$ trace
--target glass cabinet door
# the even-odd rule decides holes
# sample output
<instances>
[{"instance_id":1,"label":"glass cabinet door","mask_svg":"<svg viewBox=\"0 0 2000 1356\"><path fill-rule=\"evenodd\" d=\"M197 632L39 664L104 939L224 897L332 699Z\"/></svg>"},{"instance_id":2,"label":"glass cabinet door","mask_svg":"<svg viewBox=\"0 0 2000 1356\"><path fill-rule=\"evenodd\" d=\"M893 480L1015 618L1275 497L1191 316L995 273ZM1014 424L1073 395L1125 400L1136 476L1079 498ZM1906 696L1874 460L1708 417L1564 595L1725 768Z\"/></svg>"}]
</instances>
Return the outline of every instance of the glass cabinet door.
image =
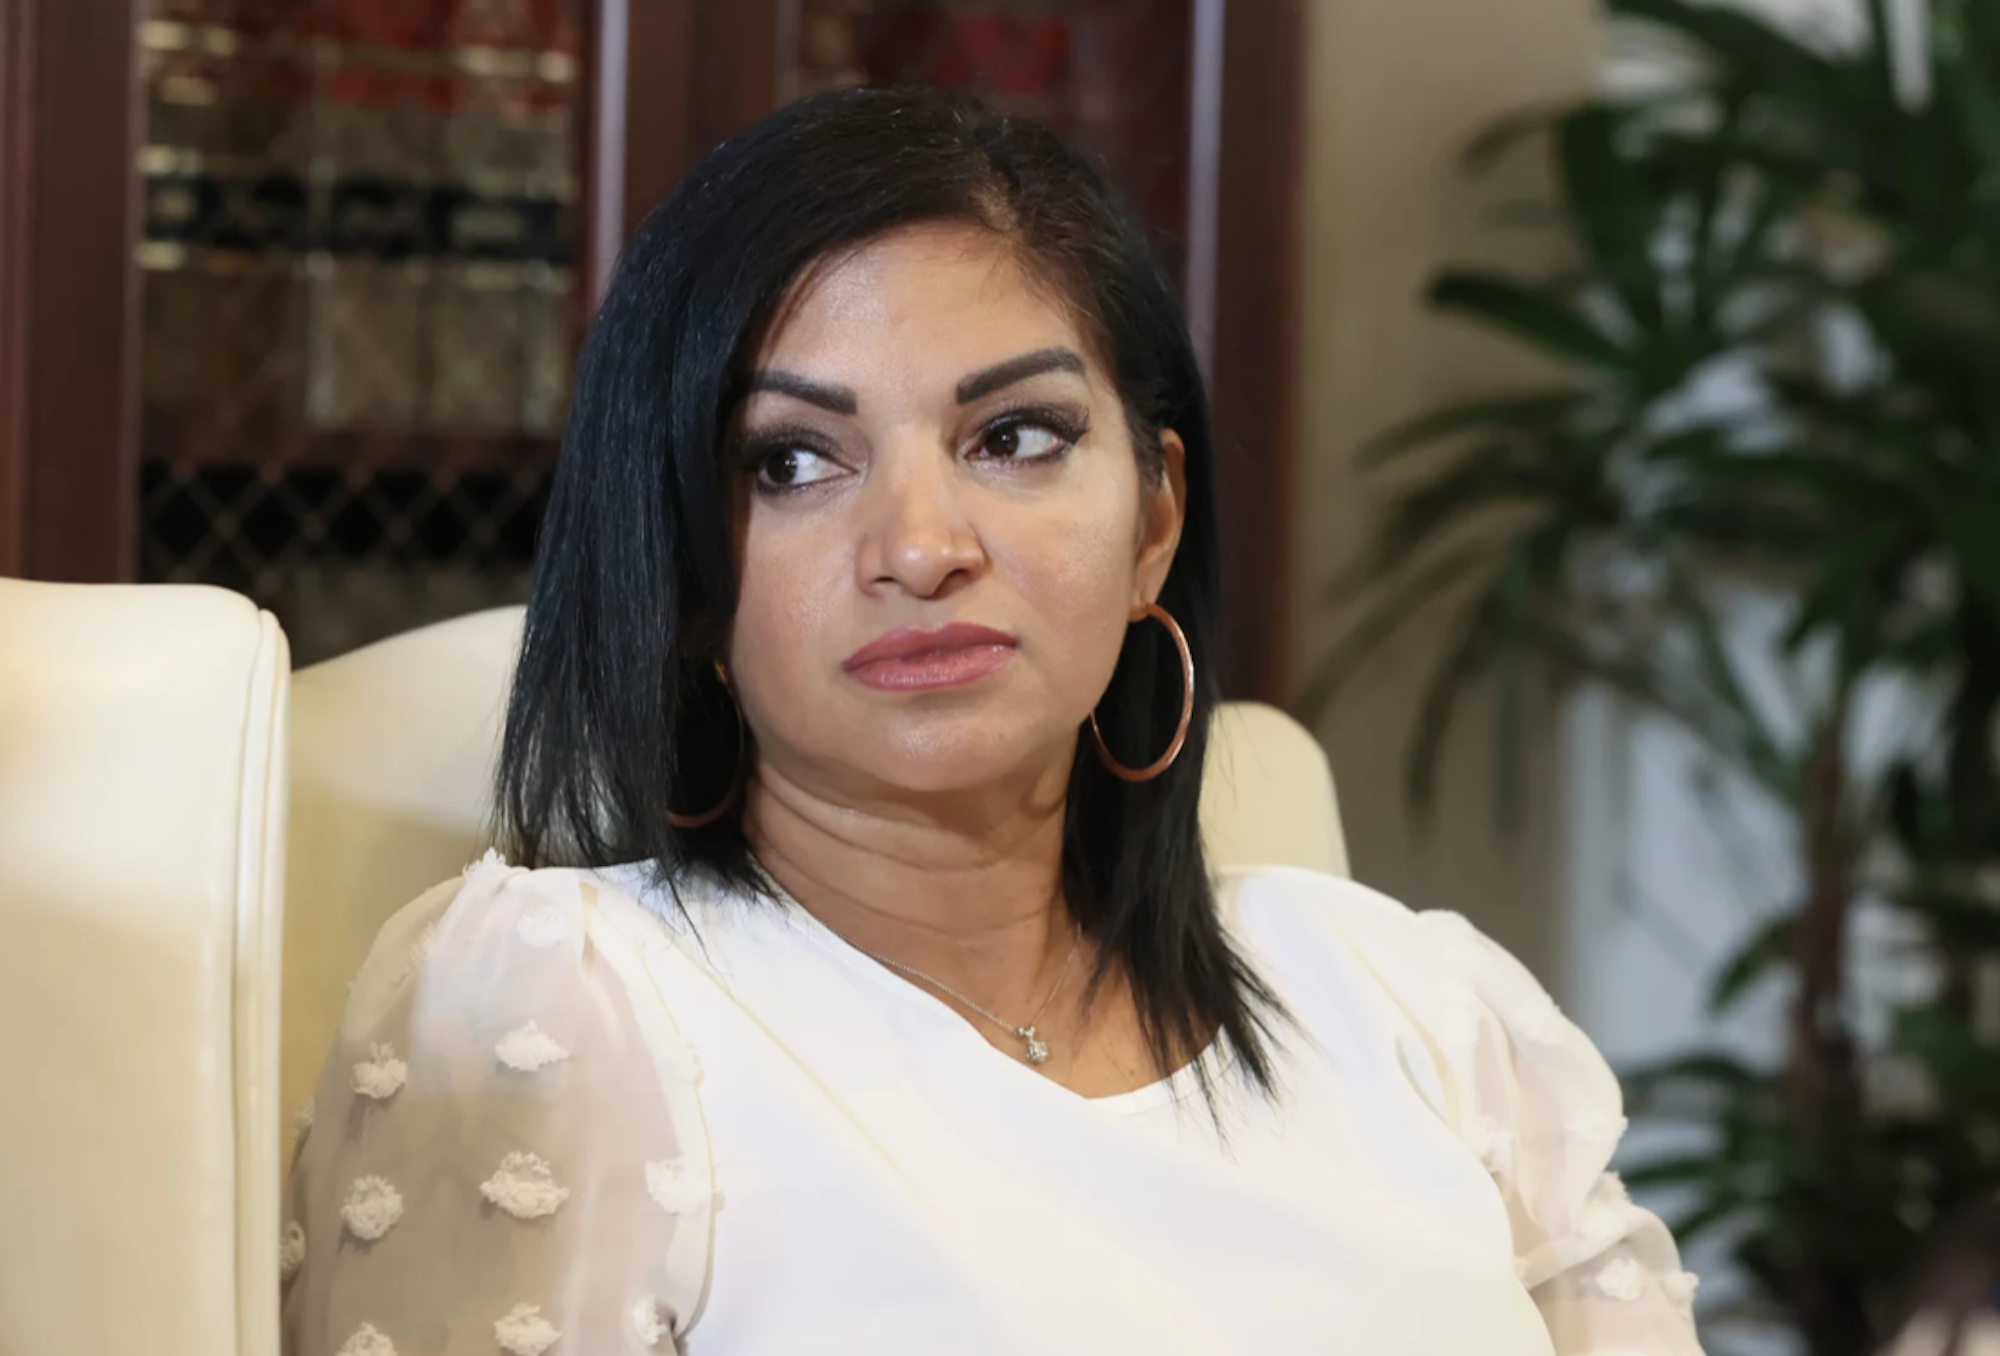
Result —
<instances>
[{"instance_id":1,"label":"glass cabinet door","mask_svg":"<svg viewBox=\"0 0 2000 1356\"><path fill-rule=\"evenodd\" d=\"M148 0L140 31L144 94L142 275L141 578L236 588L277 613L302 664L432 619L524 598L533 537L557 449L581 308L574 283L579 125L579 0Z\"/></svg>"}]
</instances>

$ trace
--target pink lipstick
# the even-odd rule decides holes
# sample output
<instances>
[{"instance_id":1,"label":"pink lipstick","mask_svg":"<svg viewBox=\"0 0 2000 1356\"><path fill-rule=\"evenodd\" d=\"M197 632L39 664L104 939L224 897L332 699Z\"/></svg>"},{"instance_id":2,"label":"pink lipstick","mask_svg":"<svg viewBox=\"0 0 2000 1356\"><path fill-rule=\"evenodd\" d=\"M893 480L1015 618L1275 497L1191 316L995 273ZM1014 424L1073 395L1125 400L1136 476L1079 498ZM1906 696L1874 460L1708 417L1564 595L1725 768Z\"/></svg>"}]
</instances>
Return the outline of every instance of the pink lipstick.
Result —
<instances>
[{"instance_id":1,"label":"pink lipstick","mask_svg":"<svg viewBox=\"0 0 2000 1356\"><path fill-rule=\"evenodd\" d=\"M972 683L995 672L1012 660L1018 644L1017 637L994 629L966 623L955 623L929 630L905 629L886 633L855 652L843 664L843 669L864 685L884 691L914 691L952 687Z\"/></svg>"}]
</instances>

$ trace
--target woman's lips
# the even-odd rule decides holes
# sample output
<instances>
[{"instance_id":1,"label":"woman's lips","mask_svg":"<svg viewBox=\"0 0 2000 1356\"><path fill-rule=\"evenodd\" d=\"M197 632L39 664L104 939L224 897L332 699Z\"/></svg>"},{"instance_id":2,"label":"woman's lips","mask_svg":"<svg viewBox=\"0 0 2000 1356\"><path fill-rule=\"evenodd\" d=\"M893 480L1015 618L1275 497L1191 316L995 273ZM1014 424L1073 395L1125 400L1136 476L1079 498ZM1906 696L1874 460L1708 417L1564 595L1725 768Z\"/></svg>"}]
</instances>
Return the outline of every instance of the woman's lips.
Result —
<instances>
[{"instance_id":1,"label":"woman's lips","mask_svg":"<svg viewBox=\"0 0 2000 1356\"><path fill-rule=\"evenodd\" d=\"M971 683L1002 668L1013 658L1018 643L1015 637L988 627L958 623L930 630L905 629L886 633L854 653L843 664L844 670L864 685L881 690L904 691L949 687Z\"/></svg>"}]
</instances>

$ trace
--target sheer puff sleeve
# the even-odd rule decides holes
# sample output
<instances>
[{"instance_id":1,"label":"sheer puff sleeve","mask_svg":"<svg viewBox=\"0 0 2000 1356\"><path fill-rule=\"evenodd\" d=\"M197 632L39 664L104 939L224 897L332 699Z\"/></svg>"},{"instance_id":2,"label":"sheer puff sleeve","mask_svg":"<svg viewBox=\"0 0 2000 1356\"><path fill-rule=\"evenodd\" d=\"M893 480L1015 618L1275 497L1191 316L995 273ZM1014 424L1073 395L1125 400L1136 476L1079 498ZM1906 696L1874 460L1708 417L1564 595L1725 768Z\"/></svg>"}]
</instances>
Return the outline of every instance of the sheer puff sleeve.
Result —
<instances>
[{"instance_id":1,"label":"sheer puff sleeve","mask_svg":"<svg viewBox=\"0 0 2000 1356\"><path fill-rule=\"evenodd\" d=\"M1453 973L1454 1013L1430 1028L1438 1045L1447 1116L1490 1171L1505 1201L1515 1242L1516 1268L1546 1320L1557 1356L1701 1356L1691 1315L1695 1278L1681 1270L1676 1244L1657 1217L1633 1204L1607 1165L1626 1125L1618 1081L1588 1038L1568 1020L1524 966L1455 913L1429 912L1416 915L1430 939L1429 953Z\"/></svg>"},{"instance_id":2,"label":"sheer puff sleeve","mask_svg":"<svg viewBox=\"0 0 2000 1356\"><path fill-rule=\"evenodd\" d=\"M692 1319L706 1284L713 1188L693 1054L681 1040L640 949L600 913L597 882L576 872L515 870L490 853L463 876L424 894L385 925L357 979L317 1093L302 1117L282 1219L283 1349L287 1356L467 1356L670 1352Z\"/></svg>"}]
</instances>

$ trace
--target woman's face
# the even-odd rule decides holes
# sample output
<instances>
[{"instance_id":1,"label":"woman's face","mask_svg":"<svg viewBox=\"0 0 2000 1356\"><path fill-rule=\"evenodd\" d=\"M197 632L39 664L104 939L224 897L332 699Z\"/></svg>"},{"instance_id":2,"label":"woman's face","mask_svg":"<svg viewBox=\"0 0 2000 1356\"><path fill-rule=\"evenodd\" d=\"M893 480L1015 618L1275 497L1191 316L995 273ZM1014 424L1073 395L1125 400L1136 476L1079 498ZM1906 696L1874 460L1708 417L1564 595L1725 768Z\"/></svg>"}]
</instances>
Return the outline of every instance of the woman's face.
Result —
<instances>
[{"instance_id":1,"label":"woman's face","mask_svg":"<svg viewBox=\"0 0 2000 1356\"><path fill-rule=\"evenodd\" d=\"M970 225L910 226L821 263L798 286L756 355L751 391L733 424L741 467L740 596L730 646L731 678L767 771L843 802L979 789L1018 780L1032 786L1062 785L1081 725L1107 687L1131 618L1161 590L1181 528L1182 446L1166 433L1166 474L1144 475L1109 375L1063 304L1025 272L1000 238Z\"/></svg>"}]
</instances>

